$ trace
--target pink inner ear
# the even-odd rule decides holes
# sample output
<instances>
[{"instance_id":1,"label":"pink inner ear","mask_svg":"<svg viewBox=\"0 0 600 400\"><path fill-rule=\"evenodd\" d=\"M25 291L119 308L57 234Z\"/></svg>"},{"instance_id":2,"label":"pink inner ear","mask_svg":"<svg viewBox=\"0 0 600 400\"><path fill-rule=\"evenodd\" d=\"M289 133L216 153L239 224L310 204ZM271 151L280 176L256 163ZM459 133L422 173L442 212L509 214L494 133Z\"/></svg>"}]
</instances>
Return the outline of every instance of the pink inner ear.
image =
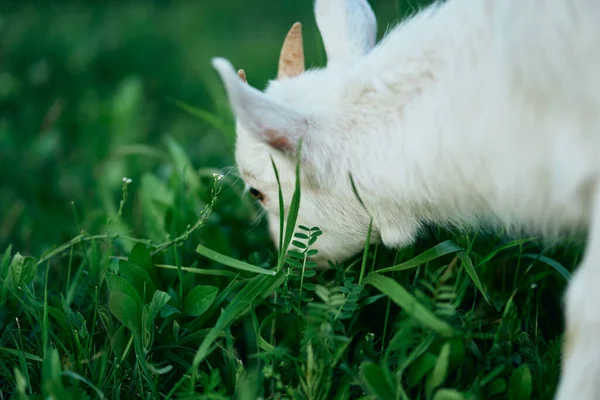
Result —
<instances>
[{"instance_id":1,"label":"pink inner ear","mask_svg":"<svg viewBox=\"0 0 600 400\"><path fill-rule=\"evenodd\" d=\"M286 152L293 152L293 147L290 141L287 137L280 135L278 131L272 129L268 129L264 131L264 135L268 144L272 147L278 150Z\"/></svg>"}]
</instances>

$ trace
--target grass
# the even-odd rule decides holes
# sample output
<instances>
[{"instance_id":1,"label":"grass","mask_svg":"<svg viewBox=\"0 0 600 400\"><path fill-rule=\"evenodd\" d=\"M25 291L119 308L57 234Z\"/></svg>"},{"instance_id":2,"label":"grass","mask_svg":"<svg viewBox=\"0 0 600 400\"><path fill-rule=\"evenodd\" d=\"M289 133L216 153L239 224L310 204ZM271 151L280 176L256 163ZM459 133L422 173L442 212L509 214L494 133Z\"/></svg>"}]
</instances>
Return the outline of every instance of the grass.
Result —
<instances>
[{"instance_id":1,"label":"grass","mask_svg":"<svg viewBox=\"0 0 600 400\"><path fill-rule=\"evenodd\" d=\"M322 53L308 4L287 7L271 19L261 15L267 0L248 8L233 0L224 5L199 2L109 4L69 3L2 5L0 11L0 272L0 398L114 398L465 399L550 399L559 374L562 333L562 292L581 255L582 243L574 240L550 246L533 238L512 240L488 234L446 232L432 228L415 246L395 252L373 244L347 263L318 271L308 258L322 233L317 226L282 233L278 246L271 244L267 231L256 204L243 193L243 185L227 167L232 165L233 122L216 74L209 69L209 57L222 54L246 69L251 83L259 88L274 72L278 48L287 27L297 18L305 22L309 63L322 64ZM376 14L391 20L406 13L407 4L374 0ZM301 249L283 257L276 250L292 243ZM298 196L287 218L295 218Z\"/></svg>"}]
</instances>

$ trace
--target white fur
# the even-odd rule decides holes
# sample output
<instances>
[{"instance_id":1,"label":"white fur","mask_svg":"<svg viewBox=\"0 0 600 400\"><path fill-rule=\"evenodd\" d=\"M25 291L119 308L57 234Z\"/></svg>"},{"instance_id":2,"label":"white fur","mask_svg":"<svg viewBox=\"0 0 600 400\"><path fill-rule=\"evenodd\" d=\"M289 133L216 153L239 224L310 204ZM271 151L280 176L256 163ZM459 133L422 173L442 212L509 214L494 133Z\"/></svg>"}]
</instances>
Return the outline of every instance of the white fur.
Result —
<instances>
[{"instance_id":1,"label":"white fur","mask_svg":"<svg viewBox=\"0 0 600 400\"><path fill-rule=\"evenodd\" d=\"M393 248L409 245L426 223L477 228L486 226L552 236L571 231L591 231L587 254L567 292L567 329L575 344L565 359L557 400L600 398L600 311L600 292L596 288L600 275L600 190L598 179L600 168L600 64L600 2L593 0L450 0L425 8L394 29L374 48L375 20L366 0L316 0L315 13L329 59L327 68L310 70L297 77L272 82L264 93L245 87L228 62L220 59L213 62L225 83L238 123L236 159L245 182L263 192L273 238L278 238L277 186L269 157L273 157L279 169L287 208L293 191L295 161L292 153L268 146L274 132L294 143L302 137L303 186L299 224L321 227L324 234L317 243L321 259L344 260L364 246L370 215L373 219L373 239ZM351 173L368 212L361 207L351 189L349 177Z\"/></svg>"},{"instance_id":2,"label":"white fur","mask_svg":"<svg viewBox=\"0 0 600 400\"><path fill-rule=\"evenodd\" d=\"M315 11L317 26L321 32L328 59L328 65L330 66L336 63L347 63L363 56L375 46L377 29L376 18L368 3L362 1L330 0L315 2ZM336 20L336 25L330 22Z\"/></svg>"}]
</instances>

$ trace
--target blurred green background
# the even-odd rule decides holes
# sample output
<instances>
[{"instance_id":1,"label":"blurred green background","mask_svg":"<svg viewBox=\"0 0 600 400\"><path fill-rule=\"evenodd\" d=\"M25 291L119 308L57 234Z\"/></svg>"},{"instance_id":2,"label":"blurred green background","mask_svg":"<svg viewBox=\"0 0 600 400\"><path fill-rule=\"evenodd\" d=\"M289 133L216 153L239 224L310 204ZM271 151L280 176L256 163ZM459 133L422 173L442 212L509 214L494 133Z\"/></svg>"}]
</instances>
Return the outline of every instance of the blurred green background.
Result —
<instances>
[{"instance_id":1,"label":"blurred green background","mask_svg":"<svg viewBox=\"0 0 600 400\"><path fill-rule=\"evenodd\" d=\"M131 1L123 2L45 1L0 1L0 249L12 242L14 249L27 254L38 254L78 233L81 227L90 230L117 212L123 175L132 178L133 214L124 216L136 229L135 207L138 178L146 171L161 173L160 153L166 137L172 137L185 148L195 169L205 166L220 168L233 165L233 121L219 80L209 64L213 56L227 57L237 67L245 69L251 84L261 89L276 72L277 59L282 41L291 24L298 20L304 24L307 65L324 65L324 55L312 12L312 0L289 0L219 1L197 0L193 1ZM371 0L378 19L381 36L389 24L419 4L393 0ZM170 99L182 101L206 113L202 119L175 105Z\"/></svg>"}]
</instances>

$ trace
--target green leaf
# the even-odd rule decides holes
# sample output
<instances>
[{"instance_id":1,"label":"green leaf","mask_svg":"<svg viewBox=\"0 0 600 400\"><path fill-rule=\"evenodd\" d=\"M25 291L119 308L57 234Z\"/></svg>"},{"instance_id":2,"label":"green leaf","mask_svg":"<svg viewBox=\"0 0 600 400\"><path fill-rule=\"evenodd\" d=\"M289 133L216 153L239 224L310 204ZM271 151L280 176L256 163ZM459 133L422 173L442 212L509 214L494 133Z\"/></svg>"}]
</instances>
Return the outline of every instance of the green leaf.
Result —
<instances>
[{"instance_id":1,"label":"green leaf","mask_svg":"<svg viewBox=\"0 0 600 400\"><path fill-rule=\"evenodd\" d=\"M196 251L200 254L214 261L223 265L231 267L237 269L259 274L274 276L276 274L275 271L265 269L230 257L221 254L213 250L207 248L199 244Z\"/></svg>"},{"instance_id":2,"label":"green leaf","mask_svg":"<svg viewBox=\"0 0 600 400\"><path fill-rule=\"evenodd\" d=\"M17 395L14 400L22 400L29 399L29 396L27 394L27 383L25 378L22 374L19 369L15 367L14 370L15 383L17 394Z\"/></svg>"},{"instance_id":3,"label":"green leaf","mask_svg":"<svg viewBox=\"0 0 600 400\"><path fill-rule=\"evenodd\" d=\"M13 257L8 267L6 267L10 253L7 252L3 258L2 273L6 277L1 281L3 281L0 292L0 301L4 299L9 289L17 290L21 286L25 286L31 283L35 277L37 270L37 261L30 257L25 257L17 252Z\"/></svg>"},{"instance_id":4,"label":"green leaf","mask_svg":"<svg viewBox=\"0 0 600 400\"><path fill-rule=\"evenodd\" d=\"M396 399L396 390L391 377L391 372L385 368L384 368L371 362L361 364L361 376L367 387L368 391L379 399L385 400L386 399L392 400Z\"/></svg>"},{"instance_id":5,"label":"green leaf","mask_svg":"<svg viewBox=\"0 0 600 400\"><path fill-rule=\"evenodd\" d=\"M47 306L47 311L49 316L53 318L59 325L64 326L68 323L68 319L65 313L61 310L57 308L51 306Z\"/></svg>"},{"instance_id":6,"label":"green leaf","mask_svg":"<svg viewBox=\"0 0 600 400\"><path fill-rule=\"evenodd\" d=\"M364 284L369 284L375 287L390 298L394 302L401 307L412 317L417 321L443 336L449 337L454 334L453 328L447 323L439 318L431 311L423 305L404 288L393 279L383 276L375 272L371 272L365 279Z\"/></svg>"},{"instance_id":7,"label":"green leaf","mask_svg":"<svg viewBox=\"0 0 600 400\"><path fill-rule=\"evenodd\" d=\"M301 262L292 258L288 258L286 262L287 262L287 264L295 268L300 269L302 268L302 266Z\"/></svg>"},{"instance_id":8,"label":"green leaf","mask_svg":"<svg viewBox=\"0 0 600 400\"><path fill-rule=\"evenodd\" d=\"M131 262L147 270L152 268L153 264L151 255L149 250L144 244L140 243L136 243L131 250L128 259Z\"/></svg>"},{"instance_id":9,"label":"green leaf","mask_svg":"<svg viewBox=\"0 0 600 400\"><path fill-rule=\"evenodd\" d=\"M88 333L86 324L85 320L83 316L80 312L75 312L70 308L65 299L61 293L60 299L63 311L67 317L68 321L72 327L76 330L81 337L87 337Z\"/></svg>"},{"instance_id":10,"label":"green leaf","mask_svg":"<svg viewBox=\"0 0 600 400\"><path fill-rule=\"evenodd\" d=\"M153 319L158 315L166 304L171 300L171 296L168 293L158 290L154 292L154 294L149 306L150 311Z\"/></svg>"},{"instance_id":11,"label":"green leaf","mask_svg":"<svg viewBox=\"0 0 600 400\"><path fill-rule=\"evenodd\" d=\"M179 337L180 326L177 320L173 320L173 334L176 342L178 341Z\"/></svg>"},{"instance_id":12,"label":"green leaf","mask_svg":"<svg viewBox=\"0 0 600 400\"><path fill-rule=\"evenodd\" d=\"M20 284L22 276L25 257L21 256L21 254L17 252L14 256L9 267L9 271L7 280L9 287L14 288L12 289L17 289Z\"/></svg>"},{"instance_id":13,"label":"green leaf","mask_svg":"<svg viewBox=\"0 0 600 400\"><path fill-rule=\"evenodd\" d=\"M501 378L497 378L490 382L484 389L488 396L493 396L501 394L507 391L507 384L505 379Z\"/></svg>"},{"instance_id":14,"label":"green leaf","mask_svg":"<svg viewBox=\"0 0 600 400\"><path fill-rule=\"evenodd\" d=\"M434 354L430 352L426 352L416 359L413 363L408 366L408 372L407 377L408 387L410 388L421 382L428 373L433 370L437 360L437 358Z\"/></svg>"},{"instance_id":15,"label":"green leaf","mask_svg":"<svg viewBox=\"0 0 600 400\"><path fill-rule=\"evenodd\" d=\"M128 261L120 260L119 265L119 272L121 277L129 282L136 290L142 300L143 305L144 304L148 303L156 290L156 288L149 274L145 269Z\"/></svg>"},{"instance_id":16,"label":"green leaf","mask_svg":"<svg viewBox=\"0 0 600 400\"><path fill-rule=\"evenodd\" d=\"M288 257L293 259L300 260L304 258L304 255L300 252L296 250L289 250L287 256L288 254Z\"/></svg>"},{"instance_id":17,"label":"green leaf","mask_svg":"<svg viewBox=\"0 0 600 400\"><path fill-rule=\"evenodd\" d=\"M442 347L433 370L426 383L427 397L430 398L434 390L444 383L448 373L449 362L450 348L450 343L445 343Z\"/></svg>"},{"instance_id":18,"label":"green leaf","mask_svg":"<svg viewBox=\"0 0 600 400\"><path fill-rule=\"evenodd\" d=\"M131 250L128 258L129 262L133 263L143 268L150 276L154 284L157 285L160 283L158 276L155 269L150 251L150 249L141 243L136 243Z\"/></svg>"},{"instance_id":19,"label":"green leaf","mask_svg":"<svg viewBox=\"0 0 600 400\"><path fill-rule=\"evenodd\" d=\"M304 272L304 277L308 278L312 278L312 277L316 276L316 272L315 271L310 269L306 269Z\"/></svg>"},{"instance_id":20,"label":"green leaf","mask_svg":"<svg viewBox=\"0 0 600 400\"><path fill-rule=\"evenodd\" d=\"M117 319L131 330L134 335L140 340L142 336L141 333L142 306L141 302L137 302L134 298L120 291L111 292L109 299L109 309Z\"/></svg>"},{"instance_id":21,"label":"green leaf","mask_svg":"<svg viewBox=\"0 0 600 400\"><path fill-rule=\"evenodd\" d=\"M136 338L141 341L141 325L143 305L140 296L134 287L124 279L109 273L106 277L107 284L110 292L109 303L109 309L117 319L131 330Z\"/></svg>"},{"instance_id":22,"label":"green leaf","mask_svg":"<svg viewBox=\"0 0 600 400\"><path fill-rule=\"evenodd\" d=\"M162 308L162 309L160 313L161 317L166 318L172 315L177 314L181 314L181 311L174 307L168 304Z\"/></svg>"},{"instance_id":23,"label":"green leaf","mask_svg":"<svg viewBox=\"0 0 600 400\"><path fill-rule=\"evenodd\" d=\"M453 242L449 240L439 244L434 247L427 250L412 259L400 264L390 267L378 270L377 272L380 273L405 270L417 267L440 257L463 250L464 249Z\"/></svg>"},{"instance_id":24,"label":"green leaf","mask_svg":"<svg viewBox=\"0 0 600 400\"><path fill-rule=\"evenodd\" d=\"M9 271L10 262L11 262L10 256L12 252L12 245L9 245L2 256L1 260L0 261L0 280L5 281L8 275Z\"/></svg>"},{"instance_id":25,"label":"green leaf","mask_svg":"<svg viewBox=\"0 0 600 400\"><path fill-rule=\"evenodd\" d=\"M456 254L462 262L468 275L470 276L475 285L481 293L488 304L491 304L483 288L482 284L471 260L465 252L461 251Z\"/></svg>"},{"instance_id":26,"label":"green leaf","mask_svg":"<svg viewBox=\"0 0 600 400\"><path fill-rule=\"evenodd\" d=\"M149 304L144 304L142 311L142 322L141 326L142 340L142 347L146 352L151 346L154 335L154 320Z\"/></svg>"},{"instance_id":27,"label":"green leaf","mask_svg":"<svg viewBox=\"0 0 600 400\"><path fill-rule=\"evenodd\" d=\"M206 312L214 301L218 292L218 288L213 286L196 286L187 295L184 302L184 315L196 317Z\"/></svg>"},{"instance_id":28,"label":"green leaf","mask_svg":"<svg viewBox=\"0 0 600 400\"><path fill-rule=\"evenodd\" d=\"M121 325L115 332L111 337L110 342L111 350L113 351L114 355L119 361L123 359L127 348L127 339L125 335L125 329L127 329L126 325Z\"/></svg>"},{"instance_id":29,"label":"green leaf","mask_svg":"<svg viewBox=\"0 0 600 400\"><path fill-rule=\"evenodd\" d=\"M527 364L523 364L518 368L514 371L509 381L508 394L508 400L528 400L531 398L532 390L532 375L530 370Z\"/></svg>"},{"instance_id":30,"label":"green leaf","mask_svg":"<svg viewBox=\"0 0 600 400\"><path fill-rule=\"evenodd\" d=\"M44 358L42 365L42 379L41 386L43 398L54 399L63 399L65 400L76 399L64 386L61 378L62 368L60 362L58 351L53 348L49 349Z\"/></svg>"},{"instance_id":31,"label":"green leaf","mask_svg":"<svg viewBox=\"0 0 600 400\"><path fill-rule=\"evenodd\" d=\"M22 273L21 278L20 285L28 285L32 282L36 275L37 271L37 260L31 257L24 257L22 269Z\"/></svg>"},{"instance_id":32,"label":"green leaf","mask_svg":"<svg viewBox=\"0 0 600 400\"><path fill-rule=\"evenodd\" d=\"M455 390L451 389L439 389L433 398L433 400L464 400L465 398L461 393Z\"/></svg>"},{"instance_id":33,"label":"green leaf","mask_svg":"<svg viewBox=\"0 0 600 400\"><path fill-rule=\"evenodd\" d=\"M307 246L302 242L297 240L293 240L292 243L292 245L298 248L302 249L306 249Z\"/></svg>"},{"instance_id":34,"label":"green leaf","mask_svg":"<svg viewBox=\"0 0 600 400\"><path fill-rule=\"evenodd\" d=\"M48 351L43 360L42 371L42 378L45 384L51 382L58 385L62 386L60 375L62 369L59 358L58 351L52 347Z\"/></svg>"}]
</instances>

